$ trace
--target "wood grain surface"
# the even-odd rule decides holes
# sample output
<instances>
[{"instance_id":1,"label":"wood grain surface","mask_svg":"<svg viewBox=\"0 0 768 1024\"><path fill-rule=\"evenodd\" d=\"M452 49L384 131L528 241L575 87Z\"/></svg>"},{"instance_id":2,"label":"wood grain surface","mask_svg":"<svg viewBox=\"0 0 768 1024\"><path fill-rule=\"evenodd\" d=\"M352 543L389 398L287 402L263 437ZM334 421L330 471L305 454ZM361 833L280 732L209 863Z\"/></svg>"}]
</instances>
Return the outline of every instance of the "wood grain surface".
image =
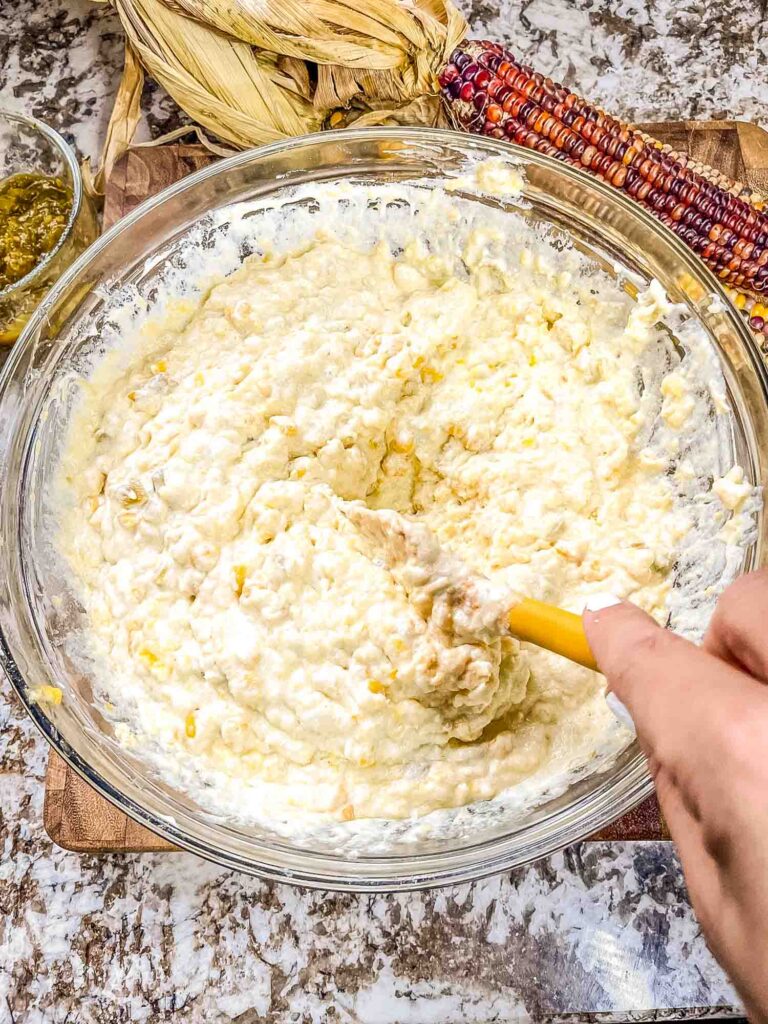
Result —
<instances>
[{"instance_id":1,"label":"wood grain surface","mask_svg":"<svg viewBox=\"0 0 768 1024\"><path fill-rule=\"evenodd\" d=\"M141 852L174 851L174 847L127 817L93 790L55 753L51 751L46 781L44 824L50 838L64 848L80 852ZM755 188L768 194L768 134L756 125L742 122L715 121L711 122L679 122L639 125L649 134ZM115 167L107 185L104 213L105 230L144 200L182 177L207 165L214 159L201 146L167 146L132 150ZM606 840L655 840L669 838L655 798L652 798L592 838Z\"/></svg>"}]
</instances>

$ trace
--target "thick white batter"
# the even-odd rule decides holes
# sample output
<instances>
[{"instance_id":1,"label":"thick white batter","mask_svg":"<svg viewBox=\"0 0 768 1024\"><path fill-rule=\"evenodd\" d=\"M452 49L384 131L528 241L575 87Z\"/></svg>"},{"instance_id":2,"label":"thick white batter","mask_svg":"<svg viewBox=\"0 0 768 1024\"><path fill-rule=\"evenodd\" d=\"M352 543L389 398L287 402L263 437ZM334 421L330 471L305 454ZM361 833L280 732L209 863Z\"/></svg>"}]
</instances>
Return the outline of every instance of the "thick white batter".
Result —
<instances>
[{"instance_id":1,"label":"thick white batter","mask_svg":"<svg viewBox=\"0 0 768 1024\"><path fill-rule=\"evenodd\" d=\"M468 275L462 281L416 243L395 257L384 245L368 252L320 236L287 258L252 260L213 290L183 328L144 337L127 369L109 358L89 382L64 463L74 499L63 521L61 542L79 581L96 648L109 667L113 703L138 706L129 739L140 746L149 737L177 758L194 760L202 778L238 779L257 791L261 815L299 819L396 818L492 797L544 767L587 759L607 725L601 677L509 639L452 644L345 509L341 498L407 514L430 527L440 544L502 587L580 611L588 594L603 590L626 596L663 620L670 568L688 522L678 510L660 459L636 444L643 420L635 375L639 352L657 340L660 292L655 288L636 304L611 283L570 277L554 250L533 256L524 244L500 262L477 235L464 253ZM673 378L664 389L663 417L672 430L685 422L685 388Z\"/></svg>"}]
</instances>

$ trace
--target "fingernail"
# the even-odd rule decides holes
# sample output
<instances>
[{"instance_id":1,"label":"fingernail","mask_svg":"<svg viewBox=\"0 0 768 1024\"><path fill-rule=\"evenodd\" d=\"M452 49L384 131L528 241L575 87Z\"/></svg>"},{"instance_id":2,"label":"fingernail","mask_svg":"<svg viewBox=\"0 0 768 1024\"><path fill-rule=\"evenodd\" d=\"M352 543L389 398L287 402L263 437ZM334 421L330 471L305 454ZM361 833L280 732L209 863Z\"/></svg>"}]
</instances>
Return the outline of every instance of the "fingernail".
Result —
<instances>
[{"instance_id":1,"label":"fingernail","mask_svg":"<svg viewBox=\"0 0 768 1024\"><path fill-rule=\"evenodd\" d=\"M632 718L627 708L612 692L608 692L605 697L606 703L613 714L620 723L633 732L637 732Z\"/></svg>"},{"instance_id":2,"label":"fingernail","mask_svg":"<svg viewBox=\"0 0 768 1024\"><path fill-rule=\"evenodd\" d=\"M612 594L604 593L596 593L587 598L585 605L585 610L591 612L597 612L621 603L621 599Z\"/></svg>"}]
</instances>

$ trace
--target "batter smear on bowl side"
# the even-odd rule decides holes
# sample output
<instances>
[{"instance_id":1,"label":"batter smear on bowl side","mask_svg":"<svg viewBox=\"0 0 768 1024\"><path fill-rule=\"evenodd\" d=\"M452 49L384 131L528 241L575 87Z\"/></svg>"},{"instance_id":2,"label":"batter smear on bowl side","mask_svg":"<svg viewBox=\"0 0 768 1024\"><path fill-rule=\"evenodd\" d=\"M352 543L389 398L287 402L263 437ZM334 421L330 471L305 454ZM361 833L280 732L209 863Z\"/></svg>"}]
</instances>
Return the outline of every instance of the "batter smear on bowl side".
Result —
<instances>
[{"instance_id":1,"label":"batter smear on bowl side","mask_svg":"<svg viewBox=\"0 0 768 1024\"><path fill-rule=\"evenodd\" d=\"M125 743L154 745L214 783L223 779L254 794L260 816L303 821L400 818L492 798L538 772L587 761L611 722L600 676L508 638L448 637L347 509L350 502L397 511L428 527L438 542L503 592L527 595L580 612L589 594L606 591L630 598L663 622L675 556L691 522L679 505L665 459L648 446L648 400L637 365L648 347L663 343L658 322L667 302L655 284L635 301L606 275L579 275L554 245L531 250L525 238L501 253L480 230L469 235L460 270L416 238L403 248L356 246L326 230L289 253L253 256L205 295L185 323L144 333L126 358L107 357L86 383L61 463L70 500L61 517L59 544L71 566L89 623L89 641L104 667L113 703L133 709L120 730ZM669 435L684 429L692 402L684 375L669 373L656 408ZM751 490L736 473L722 488L735 511Z\"/></svg>"}]
</instances>

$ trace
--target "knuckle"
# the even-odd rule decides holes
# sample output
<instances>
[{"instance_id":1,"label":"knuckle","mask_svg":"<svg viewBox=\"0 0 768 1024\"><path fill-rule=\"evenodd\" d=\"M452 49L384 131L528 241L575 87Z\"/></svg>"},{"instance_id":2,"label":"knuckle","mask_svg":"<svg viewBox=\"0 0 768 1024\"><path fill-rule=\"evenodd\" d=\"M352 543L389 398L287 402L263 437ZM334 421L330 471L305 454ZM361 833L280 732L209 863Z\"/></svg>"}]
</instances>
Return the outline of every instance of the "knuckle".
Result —
<instances>
[{"instance_id":1,"label":"knuckle","mask_svg":"<svg viewBox=\"0 0 768 1024\"><path fill-rule=\"evenodd\" d=\"M745 607L758 600L762 603L768 603L768 570L763 569L740 577L729 586L719 598L713 620L728 622L741 613Z\"/></svg>"},{"instance_id":2,"label":"knuckle","mask_svg":"<svg viewBox=\"0 0 768 1024\"><path fill-rule=\"evenodd\" d=\"M741 714L731 714L722 725L722 733L726 748L733 754L751 756L752 752L760 750L764 747L766 731L766 722L763 716L757 715L751 710Z\"/></svg>"},{"instance_id":3,"label":"knuckle","mask_svg":"<svg viewBox=\"0 0 768 1024\"><path fill-rule=\"evenodd\" d=\"M670 638L666 632L651 621L633 630L631 635L624 638L621 647L620 656L614 659L613 671L609 673L620 689L624 686L628 686L637 676L637 666L645 664L650 660L664 647L669 643Z\"/></svg>"},{"instance_id":4,"label":"knuckle","mask_svg":"<svg viewBox=\"0 0 768 1024\"><path fill-rule=\"evenodd\" d=\"M739 617L737 609L741 602L740 596L726 591L719 600L707 631L708 635L716 638L727 647L736 637L739 627Z\"/></svg>"},{"instance_id":5,"label":"knuckle","mask_svg":"<svg viewBox=\"0 0 768 1024\"><path fill-rule=\"evenodd\" d=\"M731 786L744 790L764 794L768 785L768 760L765 756L765 737L768 732L768 708L751 707L740 713L730 713L720 726L718 759Z\"/></svg>"},{"instance_id":6,"label":"knuckle","mask_svg":"<svg viewBox=\"0 0 768 1024\"><path fill-rule=\"evenodd\" d=\"M764 676L768 667L768 651L764 640L765 628L764 624L768 617L768 573L764 570L739 578L724 592L718 602L707 633L705 645L737 661L755 676Z\"/></svg>"},{"instance_id":7,"label":"knuckle","mask_svg":"<svg viewBox=\"0 0 768 1024\"><path fill-rule=\"evenodd\" d=\"M642 629L637 631L629 641L626 647L626 652L629 660L645 659L657 653L659 649L667 644L669 638L665 632L657 625L650 623L643 625Z\"/></svg>"},{"instance_id":8,"label":"knuckle","mask_svg":"<svg viewBox=\"0 0 768 1024\"><path fill-rule=\"evenodd\" d=\"M705 850L710 857L723 868L727 867L732 856L733 838L727 824L712 820L708 818L702 825L702 842Z\"/></svg>"}]
</instances>

